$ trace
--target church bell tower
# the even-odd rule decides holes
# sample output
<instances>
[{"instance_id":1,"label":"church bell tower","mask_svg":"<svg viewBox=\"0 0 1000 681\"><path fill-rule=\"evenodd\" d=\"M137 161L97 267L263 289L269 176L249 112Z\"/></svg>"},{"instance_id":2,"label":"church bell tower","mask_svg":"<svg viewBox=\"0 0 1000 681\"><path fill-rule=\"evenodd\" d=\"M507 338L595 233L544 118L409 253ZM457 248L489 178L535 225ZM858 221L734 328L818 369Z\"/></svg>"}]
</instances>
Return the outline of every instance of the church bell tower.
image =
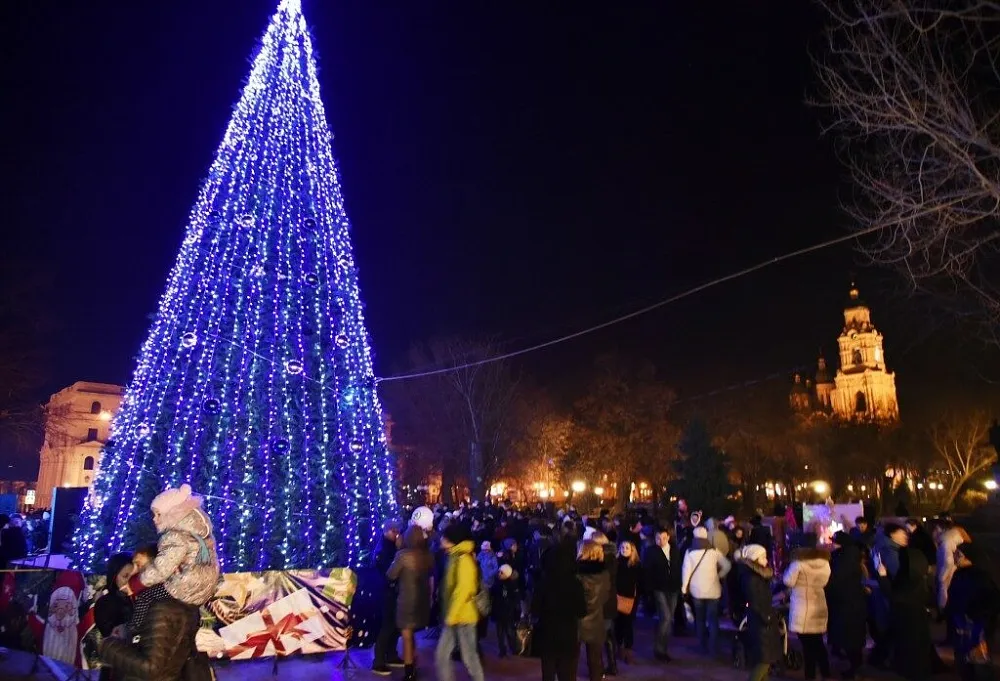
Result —
<instances>
[{"instance_id":1,"label":"church bell tower","mask_svg":"<svg viewBox=\"0 0 1000 681\"><path fill-rule=\"evenodd\" d=\"M840 367L834 378L832 388L829 392L830 408L837 417L847 420L892 422L898 420L899 416L894 373L888 371L885 361L883 337L872 324L870 309L861 299L857 287L852 284L844 313L844 328L838 339ZM825 362L821 359L821 371L825 371Z\"/></svg>"}]
</instances>

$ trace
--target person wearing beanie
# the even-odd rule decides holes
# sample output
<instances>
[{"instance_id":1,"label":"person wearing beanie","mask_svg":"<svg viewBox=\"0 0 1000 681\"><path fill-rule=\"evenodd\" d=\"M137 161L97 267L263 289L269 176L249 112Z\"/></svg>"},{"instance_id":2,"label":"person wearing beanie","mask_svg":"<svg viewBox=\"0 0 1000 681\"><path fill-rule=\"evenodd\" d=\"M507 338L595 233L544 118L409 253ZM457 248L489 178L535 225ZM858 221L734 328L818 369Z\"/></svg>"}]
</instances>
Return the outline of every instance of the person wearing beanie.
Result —
<instances>
[{"instance_id":1,"label":"person wearing beanie","mask_svg":"<svg viewBox=\"0 0 1000 681\"><path fill-rule=\"evenodd\" d=\"M682 595L691 595L695 617L695 631L703 653L714 655L718 654L719 608L722 592L722 583L731 568L729 560L709 543L707 529L697 525L693 531L693 541L692 548L684 558L682 566Z\"/></svg>"},{"instance_id":2,"label":"person wearing beanie","mask_svg":"<svg viewBox=\"0 0 1000 681\"><path fill-rule=\"evenodd\" d=\"M521 653L516 631L516 627L521 615L522 594L512 566L506 563L498 568L497 578L491 588L491 618L495 623L498 643L499 657L506 658L508 646L516 655Z\"/></svg>"},{"instance_id":3,"label":"person wearing beanie","mask_svg":"<svg viewBox=\"0 0 1000 681\"><path fill-rule=\"evenodd\" d=\"M744 645L750 681L765 681L768 677L770 666L780 660L783 653L783 647L779 632L779 620L772 603L771 584L774 572L768 565L767 549L763 546L758 544L747 544L736 555L741 590L747 602L747 624Z\"/></svg>"},{"instance_id":4,"label":"person wearing beanie","mask_svg":"<svg viewBox=\"0 0 1000 681\"><path fill-rule=\"evenodd\" d=\"M964 542L957 546L954 558L955 570L950 582L945 613L956 635L952 639L955 660L962 678L975 678L975 667L991 660L991 648L997 616L1000 612L1000 591L990 572L986 553L976 543Z\"/></svg>"},{"instance_id":5,"label":"person wearing beanie","mask_svg":"<svg viewBox=\"0 0 1000 681\"><path fill-rule=\"evenodd\" d=\"M457 645L461 659L473 681L485 681L484 673L477 649L477 627L480 617L476 602L476 597L480 587L480 579L478 565L473 555L474 545L469 530L461 523L452 523L445 529L441 538L441 548L447 555L447 562L440 592L440 602L442 627L435 653L435 664L438 678L442 681L455 681L451 657Z\"/></svg>"},{"instance_id":6,"label":"person wearing beanie","mask_svg":"<svg viewBox=\"0 0 1000 681\"><path fill-rule=\"evenodd\" d=\"M193 494L190 486L184 483L179 489L169 488L154 499L151 505L154 524L158 532L157 555L143 570L130 579L127 586L122 589L127 595L134 595L146 589L162 583L171 597L187 605L201 607L214 595L219 581L220 570L212 524L206 513L202 509L202 498Z\"/></svg>"}]
</instances>

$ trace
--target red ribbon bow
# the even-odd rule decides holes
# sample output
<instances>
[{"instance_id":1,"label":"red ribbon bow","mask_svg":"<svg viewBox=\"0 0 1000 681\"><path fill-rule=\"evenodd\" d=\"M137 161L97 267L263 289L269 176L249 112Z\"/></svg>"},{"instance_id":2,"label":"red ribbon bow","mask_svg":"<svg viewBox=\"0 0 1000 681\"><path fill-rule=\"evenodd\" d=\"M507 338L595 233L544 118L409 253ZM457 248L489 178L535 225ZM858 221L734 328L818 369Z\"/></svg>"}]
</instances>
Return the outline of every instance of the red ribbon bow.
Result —
<instances>
[{"instance_id":1,"label":"red ribbon bow","mask_svg":"<svg viewBox=\"0 0 1000 681\"><path fill-rule=\"evenodd\" d=\"M305 617L296 613L290 613L276 623L266 608L261 614L265 625L265 629L250 635L246 640L235 648L227 651L227 656L232 658L248 650L252 650L251 658L263 657L268 643L273 643L276 656L286 653L281 637L290 635L299 640L308 632L298 628L298 625L305 621Z\"/></svg>"}]
</instances>

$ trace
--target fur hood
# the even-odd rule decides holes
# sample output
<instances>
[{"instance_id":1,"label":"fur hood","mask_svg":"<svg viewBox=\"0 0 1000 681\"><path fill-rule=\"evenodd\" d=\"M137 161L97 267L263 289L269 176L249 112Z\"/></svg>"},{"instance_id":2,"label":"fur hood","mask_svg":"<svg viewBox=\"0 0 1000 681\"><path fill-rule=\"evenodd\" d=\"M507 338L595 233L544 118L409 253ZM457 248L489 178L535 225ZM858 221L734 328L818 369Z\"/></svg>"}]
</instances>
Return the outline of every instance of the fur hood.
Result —
<instances>
[{"instance_id":1,"label":"fur hood","mask_svg":"<svg viewBox=\"0 0 1000 681\"><path fill-rule=\"evenodd\" d=\"M831 554L828 550L820 548L810 548L800 547L792 551L790 558L791 561L804 561L823 560L829 562L831 559Z\"/></svg>"},{"instance_id":2,"label":"fur hood","mask_svg":"<svg viewBox=\"0 0 1000 681\"><path fill-rule=\"evenodd\" d=\"M606 565L604 561L582 560L578 560L576 564L577 566L577 574L582 576L599 574L606 571Z\"/></svg>"},{"instance_id":3,"label":"fur hood","mask_svg":"<svg viewBox=\"0 0 1000 681\"><path fill-rule=\"evenodd\" d=\"M756 562L745 561L741 559L738 562L746 568L750 570L766 580L770 581L774 576L774 570L769 566L763 566Z\"/></svg>"}]
</instances>

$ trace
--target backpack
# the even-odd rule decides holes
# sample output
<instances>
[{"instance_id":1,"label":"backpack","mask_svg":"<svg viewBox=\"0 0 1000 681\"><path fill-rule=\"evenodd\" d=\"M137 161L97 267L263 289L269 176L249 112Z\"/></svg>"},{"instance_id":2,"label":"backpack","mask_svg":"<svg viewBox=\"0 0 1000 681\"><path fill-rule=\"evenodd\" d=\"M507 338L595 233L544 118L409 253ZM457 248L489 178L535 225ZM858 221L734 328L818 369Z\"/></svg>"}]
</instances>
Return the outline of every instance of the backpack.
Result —
<instances>
[{"instance_id":1,"label":"backpack","mask_svg":"<svg viewBox=\"0 0 1000 681\"><path fill-rule=\"evenodd\" d=\"M485 587L481 568L477 560L473 559L474 564L476 565L477 577L477 590L474 597L474 601L477 612L480 618L488 617L491 611L491 601L489 592Z\"/></svg>"}]
</instances>

